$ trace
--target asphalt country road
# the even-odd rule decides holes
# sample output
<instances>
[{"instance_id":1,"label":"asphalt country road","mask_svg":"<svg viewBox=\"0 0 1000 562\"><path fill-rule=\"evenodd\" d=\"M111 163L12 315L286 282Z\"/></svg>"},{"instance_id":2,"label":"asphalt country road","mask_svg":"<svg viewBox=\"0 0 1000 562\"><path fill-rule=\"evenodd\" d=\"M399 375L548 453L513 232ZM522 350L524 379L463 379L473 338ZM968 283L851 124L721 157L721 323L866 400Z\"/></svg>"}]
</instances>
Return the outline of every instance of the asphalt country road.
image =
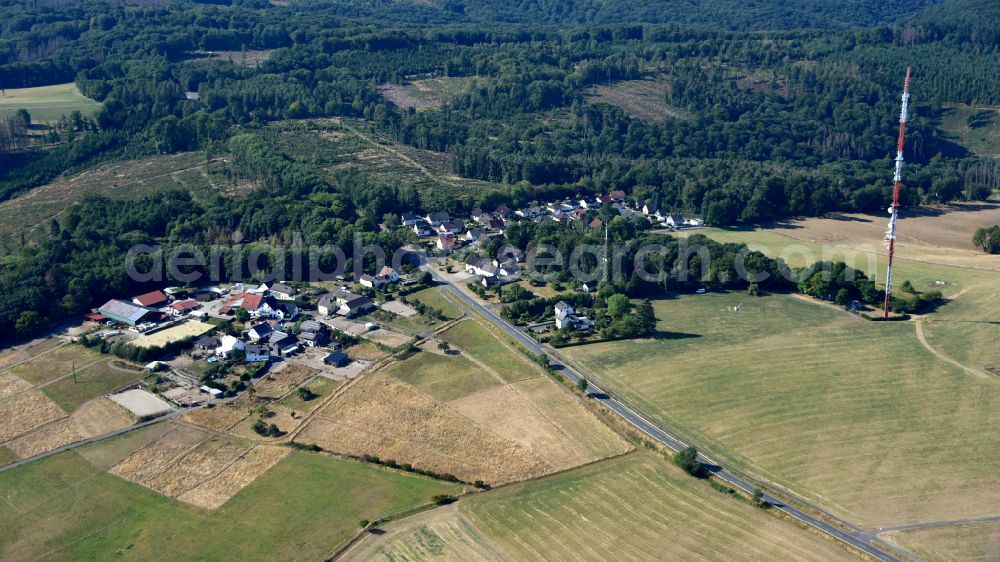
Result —
<instances>
[{"instance_id":1,"label":"asphalt country road","mask_svg":"<svg viewBox=\"0 0 1000 562\"><path fill-rule=\"evenodd\" d=\"M552 352L495 313L472 298L441 275L431 265L425 264L421 268L430 273L435 280L446 285L449 290L475 311L497 326L531 352L548 357L550 366L574 383L584 377L574 369L557 359ZM786 504L785 501L765 492L763 499L776 509L795 519L843 542L878 560L889 562L902 562L902 560L871 545L857 533L844 531L836 526ZM647 420L642 414L627 406L610 391L603 389L588 381L587 391L591 398L598 401L644 433L676 452L690 446ZM699 459L713 475L751 495L757 487L744 476L737 476L734 470L699 454ZM800 505L809 505L800 499L788 496ZM853 527L846 522L838 521L843 527ZM821 513L820 508L812 508Z\"/></svg>"}]
</instances>

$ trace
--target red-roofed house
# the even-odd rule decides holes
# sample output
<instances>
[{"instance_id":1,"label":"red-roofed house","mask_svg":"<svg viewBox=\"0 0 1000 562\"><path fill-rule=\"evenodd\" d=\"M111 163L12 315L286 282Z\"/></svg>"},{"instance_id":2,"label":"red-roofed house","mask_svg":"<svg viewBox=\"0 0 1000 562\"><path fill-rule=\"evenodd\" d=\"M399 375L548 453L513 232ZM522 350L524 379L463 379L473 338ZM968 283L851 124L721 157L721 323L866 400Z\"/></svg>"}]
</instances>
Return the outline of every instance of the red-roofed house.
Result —
<instances>
[{"instance_id":1,"label":"red-roofed house","mask_svg":"<svg viewBox=\"0 0 1000 562\"><path fill-rule=\"evenodd\" d=\"M246 310L254 318L273 318L282 319L286 317L294 317L297 312L293 305L285 307L296 312L287 311L282 308L273 297L266 297L262 295L244 292L237 294L232 297L221 306L219 310L219 314L233 314L238 309Z\"/></svg>"},{"instance_id":2,"label":"red-roofed house","mask_svg":"<svg viewBox=\"0 0 1000 562\"><path fill-rule=\"evenodd\" d=\"M148 307L157 307L166 304L168 300L167 296L163 291L157 290L137 296L132 299L133 303L139 306Z\"/></svg>"},{"instance_id":3,"label":"red-roofed house","mask_svg":"<svg viewBox=\"0 0 1000 562\"><path fill-rule=\"evenodd\" d=\"M175 316L186 314L201 307L201 303L194 299L189 299L181 301L177 301L169 305L170 313Z\"/></svg>"}]
</instances>

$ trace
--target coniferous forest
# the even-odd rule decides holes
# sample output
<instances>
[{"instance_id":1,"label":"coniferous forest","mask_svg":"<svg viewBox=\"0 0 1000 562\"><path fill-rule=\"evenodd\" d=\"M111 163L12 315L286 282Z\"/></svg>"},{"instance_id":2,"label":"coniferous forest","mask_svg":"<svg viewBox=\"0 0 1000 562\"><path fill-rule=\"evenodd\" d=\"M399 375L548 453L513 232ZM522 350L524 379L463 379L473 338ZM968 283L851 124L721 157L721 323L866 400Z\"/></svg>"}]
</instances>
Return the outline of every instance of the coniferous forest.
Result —
<instances>
[{"instance_id":1,"label":"coniferous forest","mask_svg":"<svg viewBox=\"0 0 1000 562\"><path fill-rule=\"evenodd\" d=\"M263 0L194 2L163 0L0 0L0 88L15 89L74 82L85 96L103 103L93 117L73 115L48 142L26 142L22 117L4 115L0 124L0 201L20 196L59 177L109 161L194 150L229 155L232 173L254 178L261 188L239 196L195 200L186 192L168 192L128 202L88 197L51 223L47 236L0 258L0 339L28 335L65 316L84 312L108 297L136 290L121 265L126 249L136 244L209 244L212 232L241 232L246 243L269 240L293 228L304 233L309 244L336 243L348 248L356 233L393 248L407 241L377 227L385 213L434 209L404 185L386 185L353 171L332 178L278 152L259 132L275 121L336 117L363 119L388 139L444 155L453 174L506 186L460 198L451 210L468 210L485 203L524 202L542 193L595 194L619 189L657 206L693 213L717 227L838 211L878 212L888 205L902 80L906 67L913 66L913 108L907 138L906 206L988 198L1000 185L998 162L972 153L943 135L935 124L947 106L1000 106L1000 4L991 0L793 2L642 2L563 0L302 1L279 6ZM661 121L645 120L588 96L594 87L647 78L662 81L662 101L678 115ZM379 91L380 84L404 84L416 77L477 77L439 107L420 111L395 107ZM214 51L273 51L258 64L191 64Z\"/></svg>"}]
</instances>

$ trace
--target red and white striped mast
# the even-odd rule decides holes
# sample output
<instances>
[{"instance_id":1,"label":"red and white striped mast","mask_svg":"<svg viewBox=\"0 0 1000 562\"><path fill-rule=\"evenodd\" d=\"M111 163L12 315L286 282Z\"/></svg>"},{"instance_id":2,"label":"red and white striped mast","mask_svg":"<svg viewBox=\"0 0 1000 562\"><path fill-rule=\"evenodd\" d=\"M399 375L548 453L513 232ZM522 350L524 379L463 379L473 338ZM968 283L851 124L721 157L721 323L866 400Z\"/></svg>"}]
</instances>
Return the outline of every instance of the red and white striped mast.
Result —
<instances>
[{"instance_id":1,"label":"red and white striped mast","mask_svg":"<svg viewBox=\"0 0 1000 562\"><path fill-rule=\"evenodd\" d=\"M901 109L899 121L899 131L897 145L897 152L895 160L895 167L892 206L887 210L891 216L885 238L888 252L888 262L884 306L884 319L889 317L892 283L892 271L898 214L901 185L901 176L904 159L903 151L910 96L909 90L911 69L907 67L901 104Z\"/></svg>"}]
</instances>

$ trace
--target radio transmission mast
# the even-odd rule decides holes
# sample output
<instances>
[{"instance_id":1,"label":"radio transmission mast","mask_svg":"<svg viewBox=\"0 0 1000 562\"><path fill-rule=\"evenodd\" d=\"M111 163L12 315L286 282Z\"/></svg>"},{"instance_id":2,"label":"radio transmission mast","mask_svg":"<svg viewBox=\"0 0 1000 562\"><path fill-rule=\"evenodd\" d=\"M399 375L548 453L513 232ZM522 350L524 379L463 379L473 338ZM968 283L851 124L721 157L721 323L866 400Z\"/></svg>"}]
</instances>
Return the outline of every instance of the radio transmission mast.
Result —
<instances>
[{"instance_id":1,"label":"radio transmission mast","mask_svg":"<svg viewBox=\"0 0 1000 562\"><path fill-rule=\"evenodd\" d=\"M909 90L911 70L907 67L901 103L901 109L899 121L899 130L895 166L892 204L888 211L891 217L885 237L888 254L887 279L885 289L885 295L883 315L887 319L889 315L892 285L892 272L899 204L901 185L901 177L904 158L903 151L910 96Z\"/></svg>"}]
</instances>

